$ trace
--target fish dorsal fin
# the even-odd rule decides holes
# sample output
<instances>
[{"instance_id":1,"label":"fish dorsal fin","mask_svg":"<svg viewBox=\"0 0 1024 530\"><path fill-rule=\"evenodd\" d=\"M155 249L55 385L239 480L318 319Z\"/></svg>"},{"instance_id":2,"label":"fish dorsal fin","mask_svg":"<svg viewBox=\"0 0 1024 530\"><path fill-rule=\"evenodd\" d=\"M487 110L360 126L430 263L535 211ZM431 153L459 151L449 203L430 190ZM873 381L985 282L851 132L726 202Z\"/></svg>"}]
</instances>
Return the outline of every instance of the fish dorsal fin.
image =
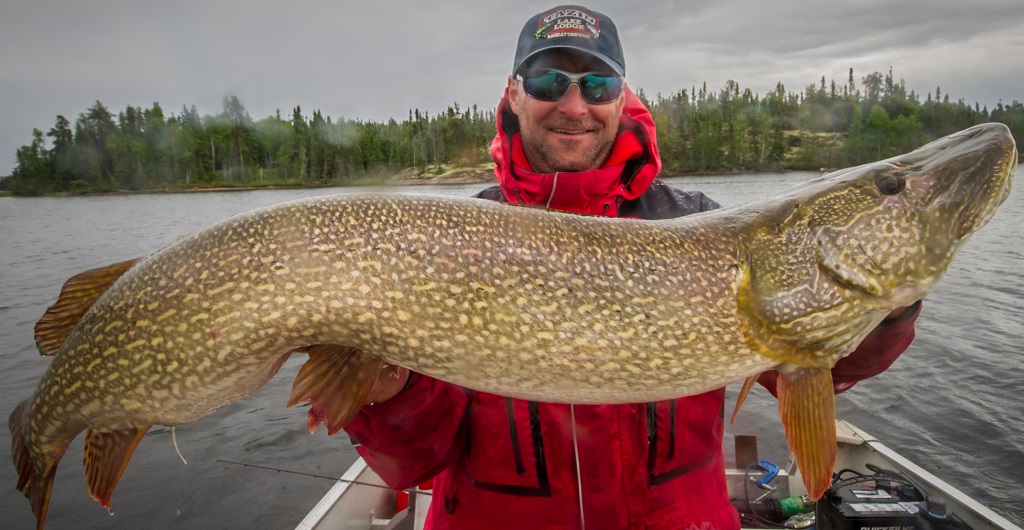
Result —
<instances>
[{"instance_id":1,"label":"fish dorsal fin","mask_svg":"<svg viewBox=\"0 0 1024 530\"><path fill-rule=\"evenodd\" d=\"M68 336L91 306L118 278L138 261L138 258L86 271L72 277L64 284L57 302L50 306L35 327L35 338L38 349L42 355L55 355Z\"/></svg>"},{"instance_id":2,"label":"fish dorsal fin","mask_svg":"<svg viewBox=\"0 0 1024 530\"><path fill-rule=\"evenodd\" d=\"M384 366L383 360L376 356L364 353L354 348L335 345L313 345L308 348L309 358L296 376L288 403L289 407L304 401L309 402L311 407L308 413L307 430L313 434L321 423L326 424L329 435L333 435L352 420L365 403Z\"/></svg>"},{"instance_id":3,"label":"fish dorsal fin","mask_svg":"<svg viewBox=\"0 0 1024 530\"><path fill-rule=\"evenodd\" d=\"M85 443L84 458L85 473L88 490L92 498L100 502L103 507L110 508L112 494L138 444L149 429L149 426L136 429L127 429L110 432L102 432L91 429L87 430Z\"/></svg>"},{"instance_id":4,"label":"fish dorsal fin","mask_svg":"<svg viewBox=\"0 0 1024 530\"><path fill-rule=\"evenodd\" d=\"M831 482L836 455L836 433L834 388L830 368L796 368L788 370L781 370L777 382L780 415L788 443L796 460L805 487L812 500L816 501L821 498Z\"/></svg>"}]
</instances>

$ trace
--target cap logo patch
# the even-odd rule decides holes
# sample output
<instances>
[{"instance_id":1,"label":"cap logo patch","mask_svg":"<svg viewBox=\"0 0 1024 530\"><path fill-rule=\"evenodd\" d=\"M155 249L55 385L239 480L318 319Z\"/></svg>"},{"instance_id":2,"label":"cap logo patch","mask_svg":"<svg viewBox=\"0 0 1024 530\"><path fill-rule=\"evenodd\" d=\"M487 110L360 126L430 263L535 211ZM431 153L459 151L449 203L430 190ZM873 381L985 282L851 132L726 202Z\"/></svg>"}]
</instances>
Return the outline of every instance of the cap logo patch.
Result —
<instances>
[{"instance_id":1,"label":"cap logo patch","mask_svg":"<svg viewBox=\"0 0 1024 530\"><path fill-rule=\"evenodd\" d=\"M534 35L536 39L542 39L562 37L595 38L599 36L599 20L588 13L577 9L558 9L546 15L538 20L538 29Z\"/></svg>"}]
</instances>

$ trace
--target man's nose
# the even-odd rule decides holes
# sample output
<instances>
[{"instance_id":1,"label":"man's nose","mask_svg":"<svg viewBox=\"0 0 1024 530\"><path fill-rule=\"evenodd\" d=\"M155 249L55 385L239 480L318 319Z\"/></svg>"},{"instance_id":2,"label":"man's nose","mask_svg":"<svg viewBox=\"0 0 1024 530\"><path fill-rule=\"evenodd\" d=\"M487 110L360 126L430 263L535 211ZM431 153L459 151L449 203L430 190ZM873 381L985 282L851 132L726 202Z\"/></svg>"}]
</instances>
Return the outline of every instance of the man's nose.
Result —
<instances>
[{"instance_id":1,"label":"man's nose","mask_svg":"<svg viewBox=\"0 0 1024 530\"><path fill-rule=\"evenodd\" d=\"M558 110L563 113L569 115L580 115L586 113L588 109L588 103L583 99L578 85L573 84L568 90L564 97L559 102Z\"/></svg>"}]
</instances>

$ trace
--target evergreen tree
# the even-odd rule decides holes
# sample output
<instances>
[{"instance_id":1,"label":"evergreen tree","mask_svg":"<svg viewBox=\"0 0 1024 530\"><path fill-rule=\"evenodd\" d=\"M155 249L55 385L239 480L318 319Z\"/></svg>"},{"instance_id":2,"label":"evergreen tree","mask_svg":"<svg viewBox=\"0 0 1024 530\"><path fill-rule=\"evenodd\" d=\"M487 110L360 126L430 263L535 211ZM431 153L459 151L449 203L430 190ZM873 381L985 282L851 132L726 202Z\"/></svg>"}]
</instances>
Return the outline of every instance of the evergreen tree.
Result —
<instances>
[{"instance_id":1,"label":"evergreen tree","mask_svg":"<svg viewBox=\"0 0 1024 530\"><path fill-rule=\"evenodd\" d=\"M49 154L46 149L43 133L40 129L33 129L32 141L29 145L20 147L16 153L16 166L10 178L9 189L16 194L23 195L37 195L50 192L53 184L53 168L49 159Z\"/></svg>"},{"instance_id":2,"label":"evergreen tree","mask_svg":"<svg viewBox=\"0 0 1024 530\"><path fill-rule=\"evenodd\" d=\"M109 139L117 127L113 115L101 102L97 101L85 113L81 113L76 121L74 140L75 149L72 157L72 172L77 180L81 180L80 188L98 191L108 191L113 188L113 159L107 145Z\"/></svg>"},{"instance_id":3,"label":"evergreen tree","mask_svg":"<svg viewBox=\"0 0 1024 530\"><path fill-rule=\"evenodd\" d=\"M71 158L74 145L74 134L69 121L63 115L58 115L54 126L46 135L51 138L52 146L50 153L50 161L55 181L54 191L65 191L70 189L70 183L74 179L72 171Z\"/></svg>"},{"instance_id":4,"label":"evergreen tree","mask_svg":"<svg viewBox=\"0 0 1024 530\"><path fill-rule=\"evenodd\" d=\"M256 154L252 137L253 121L244 107L236 96L232 95L223 99L223 110L217 123L222 127L226 127L226 137L221 136L222 144L226 143L225 159L222 163L230 181L237 183L248 179L245 171L247 166L253 166Z\"/></svg>"}]
</instances>

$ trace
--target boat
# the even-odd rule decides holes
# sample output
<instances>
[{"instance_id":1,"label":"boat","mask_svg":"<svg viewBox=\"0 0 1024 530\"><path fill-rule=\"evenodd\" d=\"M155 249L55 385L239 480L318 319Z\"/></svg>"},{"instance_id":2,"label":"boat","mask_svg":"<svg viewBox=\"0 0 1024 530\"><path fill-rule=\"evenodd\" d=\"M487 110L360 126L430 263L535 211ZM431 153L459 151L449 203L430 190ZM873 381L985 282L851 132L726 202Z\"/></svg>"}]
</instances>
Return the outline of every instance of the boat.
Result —
<instances>
[{"instance_id":1,"label":"boat","mask_svg":"<svg viewBox=\"0 0 1024 530\"><path fill-rule=\"evenodd\" d=\"M735 465L727 471L730 498L740 513L745 530L784 528L911 530L915 528L993 530L1018 530L1022 529L847 421L836 422L837 438L837 458L832 486L818 503L810 503L792 460L783 467L756 458L756 438L735 435ZM431 499L430 490L422 487L407 491L393 491L359 458L342 476L295 529L304 530L421 530Z\"/></svg>"}]
</instances>

